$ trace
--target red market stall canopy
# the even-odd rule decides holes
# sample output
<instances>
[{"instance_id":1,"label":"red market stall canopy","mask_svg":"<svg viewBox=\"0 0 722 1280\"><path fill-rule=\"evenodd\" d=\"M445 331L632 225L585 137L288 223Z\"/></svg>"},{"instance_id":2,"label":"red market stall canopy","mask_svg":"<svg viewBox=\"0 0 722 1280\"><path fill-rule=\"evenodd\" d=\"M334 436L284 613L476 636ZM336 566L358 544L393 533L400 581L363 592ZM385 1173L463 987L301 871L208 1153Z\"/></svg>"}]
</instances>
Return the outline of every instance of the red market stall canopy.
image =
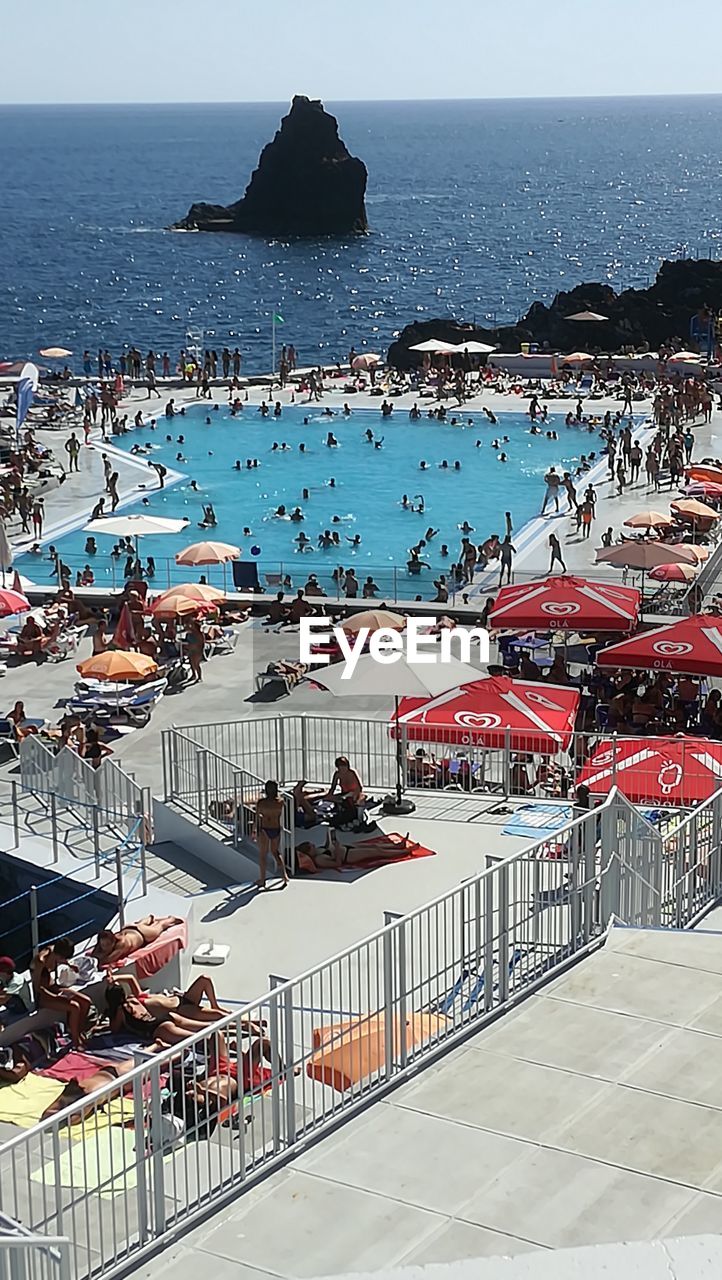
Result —
<instances>
[{"instance_id":1,"label":"red market stall canopy","mask_svg":"<svg viewBox=\"0 0 722 1280\"><path fill-rule=\"evenodd\" d=\"M647 669L686 674L722 676L722 617L700 614L651 631L647 631L600 651L595 659L598 666L616 668Z\"/></svg>"},{"instance_id":2,"label":"red market stall canopy","mask_svg":"<svg viewBox=\"0 0 722 1280\"><path fill-rule=\"evenodd\" d=\"M550 754L569 747L579 704L579 691L567 687L519 681L502 676L485 678L431 699L403 698L399 702L398 723L412 741L442 743L449 746L479 746L502 749L507 743L512 750ZM394 715L391 730L392 736L397 735Z\"/></svg>"},{"instance_id":3,"label":"red market stall canopy","mask_svg":"<svg viewBox=\"0 0 722 1280\"><path fill-rule=\"evenodd\" d=\"M489 625L496 629L521 630L541 630L564 629L621 632L633 630L638 623L641 595L638 589L588 581L579 577L563 575L521 585L511 585L501 589L489 618Z\"/></svg>"},{"instance_id":4,"label":"red market stall canopy","mask_svg":"<svg viewBox=\"0 0 722 1280\"><path fill-rule=\"evenodd\" d=\"M702 738L676 737L666 738L606 740L586 763L577 779L577 785L584 784L593 795L606 795L615 785L633 803L675 806L693 806L703 802L722 786L722 743Z\"/></svg>"}]
</instances>

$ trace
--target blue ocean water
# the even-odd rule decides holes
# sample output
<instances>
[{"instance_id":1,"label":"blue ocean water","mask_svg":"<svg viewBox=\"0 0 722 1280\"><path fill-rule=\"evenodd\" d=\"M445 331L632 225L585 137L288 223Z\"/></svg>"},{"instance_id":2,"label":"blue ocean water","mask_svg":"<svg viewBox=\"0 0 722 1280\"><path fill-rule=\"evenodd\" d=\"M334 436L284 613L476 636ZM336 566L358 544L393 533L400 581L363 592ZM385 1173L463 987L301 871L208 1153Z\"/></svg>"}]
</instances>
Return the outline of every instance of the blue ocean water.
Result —
<instances>
[{"instance_id":1,"label":"blue ocean water","mask_svg":"<svg viewBox=\"0 0 722 1280\"><path fill-rule=\"evenodd\" d=\"M607 280L616 287L646 284L663 256L719 254L722 243L721 158L722 97L327 104L339 117L342 137L368 165L370 235L353 241L285 242L164 232L198 197L227 202L241 195L263 145L271 138L286 105L0 108L0 356L26 356L42 345L108 346L116 355L124 343L178 351L188 326L204 328L209 345L241 344L249 370L269 367L271 310L280 310L286 321L283 338L296 344L302 361L344 356L350 344L382 349L409 319L451 314L466 320L513 321L536 298L546 299L582 280Z\"/></svg>"},{"instance_id":2,"label":"blue ocean water","mask_svg":"<svg viewBox=\"0 0 722 1280\"><path fill-rule=\"evenodd\" d=\"M510 510L517 531L538 508L544 492L543 475L550 465L573 466L581 453L600 448L598 439L580 428L564 428L564 411L551 415L547 430L557 429L559 440L529 434L529 420L520 413L504 412L493 425L480 414L448 413L457 425L424 419L413 424L403 409L383 421L379 412L353 410L349 418L325 416L318 406L296 404L284 407L280 418L264 418L253 405L234 418L226 408L214 411L203 405L190 407L185 414L129 433L121 441L126 452L136 444L152 446L148 458L184 475L183 481L159 491L156 475L148 468L148 504L134 503L132 509L191 520L187 533L172 537L143 537L141 551L156 558L159 585L165 585L169 571L165 560L189 542L210 538L242 546L244 560L256 559L262 570L283 568L299 586L313 570L327 586L336 566L352 567L361 581L371 573L383 594L393 588L392 576L429 596L431 581L459 557L462 521L473 524L473 540L481 543L491 532L504 536L504 511ZM114 562L109 555L116 538L97 536L97 556L85 555L86 534L79 529L53 541L73 573L89 562L99 586L121 581L126 557ZM409 547L423 538L429 526L436 531L422 555L431 567L413 581L404 573ZM18 569L37 580L50 580L51 561L28 554L18 559ZM218 524L206 533L197 528L207 502L212 502ZM340 546L319 551L317 537L327 529L339 532ZM295 540L302 529L313 545L301 553ZM303 523L293 523L287 516L298 505L304 514ZM423 513L402 507L403 494L418 508L423 497ZM383 442L379 450L365 438L369 429ZM188 580L188 570L169 568L176 580ZM221 585L222 572L204 571L211 582ZM338 441L338 448L325 444L330 431ZM245 460L258 458L259 466L248 471ZM273 443L289 445L287 451L273 450ZM275 515L280 505L286 506L286 518ZM347 541L357 535L362 539L356 548ZM448 544L448 558L441 556L442 542Z\"/></svg>"}]
</instances>

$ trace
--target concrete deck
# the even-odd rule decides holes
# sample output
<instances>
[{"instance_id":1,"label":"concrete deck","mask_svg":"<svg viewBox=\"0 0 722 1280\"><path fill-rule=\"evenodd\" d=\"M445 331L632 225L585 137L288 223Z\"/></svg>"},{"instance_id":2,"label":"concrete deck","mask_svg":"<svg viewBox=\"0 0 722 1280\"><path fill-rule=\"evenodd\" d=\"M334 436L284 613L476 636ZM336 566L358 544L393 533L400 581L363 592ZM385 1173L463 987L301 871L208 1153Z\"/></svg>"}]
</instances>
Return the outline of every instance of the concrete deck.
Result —
<instances>
[{"instance_id":1,"label":"concrete deck","mask_svg":"<svg viewBox=\"0 0 722 1280\"><path fill-rule=\"evenodd\" d=\"M710 915L702 932L678 933L614 930L606 946L494 1024L313 1148L139 1270L144 1277L186 1279L210 1270L219 1280L325 1276L623 1240L644 1241L718 1231L722 1215L722 1111L718 1086L722 1061L722 940Z\"/></svg>"}]
</instances>

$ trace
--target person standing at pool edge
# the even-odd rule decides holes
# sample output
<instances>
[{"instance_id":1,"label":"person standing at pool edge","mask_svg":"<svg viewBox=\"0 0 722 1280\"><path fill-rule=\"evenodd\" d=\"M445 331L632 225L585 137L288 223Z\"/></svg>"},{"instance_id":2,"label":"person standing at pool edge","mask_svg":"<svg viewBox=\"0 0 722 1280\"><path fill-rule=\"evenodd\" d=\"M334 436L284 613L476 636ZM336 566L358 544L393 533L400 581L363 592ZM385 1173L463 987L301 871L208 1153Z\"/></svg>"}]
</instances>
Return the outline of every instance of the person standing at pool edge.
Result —
<instances>
[{"instance_id":1,"label":"person standing at pool edge","mask_svg":"<svg viewBox=\"0 0 722 1280\"><path fill-rule=\"evenodd\" d=\"M561 478L553 465L545 475L544 479L546 486L546 492L541 512L542 517L545 513L547 504L552 501L554 502L556 514L559 512L559 490Z\"/></svg>"}]
</instances>

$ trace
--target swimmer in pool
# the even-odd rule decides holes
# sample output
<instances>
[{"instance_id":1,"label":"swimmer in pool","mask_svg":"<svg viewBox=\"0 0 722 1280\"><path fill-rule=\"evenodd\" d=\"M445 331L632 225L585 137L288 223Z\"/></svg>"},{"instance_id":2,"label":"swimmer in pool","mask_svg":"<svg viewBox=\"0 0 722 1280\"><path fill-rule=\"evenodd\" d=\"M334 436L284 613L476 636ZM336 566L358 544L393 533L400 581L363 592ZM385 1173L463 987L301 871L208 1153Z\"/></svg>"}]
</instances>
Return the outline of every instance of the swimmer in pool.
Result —
<instances>
[{"instance_id":1,"label":"swimmer in pool","mask_svg":"<svg viewBox=\"0 0 722 1280\"><path fill-rule=\"evenodd\" d=\"M338 441L331 431L329 432L325 443L327 447L338 447Z\"/></svg>"}]
</instances>

